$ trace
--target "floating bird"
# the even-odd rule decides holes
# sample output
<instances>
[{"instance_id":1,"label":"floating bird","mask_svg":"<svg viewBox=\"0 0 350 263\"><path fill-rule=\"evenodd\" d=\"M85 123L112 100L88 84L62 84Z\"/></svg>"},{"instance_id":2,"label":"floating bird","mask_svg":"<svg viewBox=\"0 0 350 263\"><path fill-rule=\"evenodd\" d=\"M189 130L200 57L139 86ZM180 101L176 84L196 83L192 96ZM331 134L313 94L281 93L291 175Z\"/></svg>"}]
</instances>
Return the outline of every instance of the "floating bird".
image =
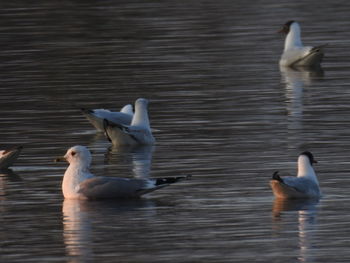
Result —
<instances>
[{"instance_id":1,"label":"floating bird","mask_svg":"<svg viewBox=\"0 0 350 263\"><path fill-rule=\"evenodd\" d=\"M293 177L289 176L281 178L277 170L273 175L270 185L276 198L320 198L321 194L317 177L313 168L313 164L317 163L312 155L309 151L305 151L299 155L298 160L298 170L297 177Z\"/></svg>"},{"instance_id":2,"label":"floating bird","mask_svg":"<svg viewBox=\"0 0 350 263\"><path fill-rule=\"evenodd\" d=\"M115 146L124 145L153 145L155 142L150 126L148 114L148 99L140 98L135 101L135 113L132 120L131 125L125 125L112 122L106 119L104 121L104 130L107 137Z\"/></svg>"},{"instance_id":3,"label":"floating bird","mask_svg":"<svg viewBox=\"0 0 350 263\"><path fill-rule=\"evenodd\" d=\"M6 169L14 163L14 162L18 157L20 153L23 148L23 146L19 146L9 149L0 151L0 170L2 169Z\"/></svg>"},{"instance_id":4,"label":"floating bird","mask_svg":"<svg viewBox=\"0 0 350 263\"><path fill-rule=\"evenodd\" d=\"M286 35L284 50L279 63L282 66L288 66L292 67L305 66L319 66L323 58L324 54L323 49L325 45L313 47L309 46L303 46L301 39L301 32L300 27L298 22L292 20L287 22L279 32L287 34Z\"/></svg>"},{"instance_id":5,"label":"floating bird","mask_svg":"<svg viewBox=\"0 0 350 263\"><path fill-rule=\"evenodd\" d=\"M110 122L125 125L130 125L133 117L133 109L131 104L127 104L119 111L121 112L113 112L109 110L105 109L81 109L81 110L84 115L97 130L101 132L104 132L103 120L105 119L109 121Z\"/></svg>"},{"instance_id":6,"label":"floating bird","mask_svg":"<svg viewBox=\"0 0 350 263\"><path fill-rule=\"evenodd\" d=\"M189 176L170 177L155 179L157 178L142 179L110 177L93 175L89 170L92 159L90 151L84 146L74 146L68 150L64 157L57 158L56 161L66 160L69 164L69 166L64 175L62 186L62 191L65 198L70 199L119 199L138 198L143 195L177 182L184 179L188 179Z\"/></svg>"}]
</instances>

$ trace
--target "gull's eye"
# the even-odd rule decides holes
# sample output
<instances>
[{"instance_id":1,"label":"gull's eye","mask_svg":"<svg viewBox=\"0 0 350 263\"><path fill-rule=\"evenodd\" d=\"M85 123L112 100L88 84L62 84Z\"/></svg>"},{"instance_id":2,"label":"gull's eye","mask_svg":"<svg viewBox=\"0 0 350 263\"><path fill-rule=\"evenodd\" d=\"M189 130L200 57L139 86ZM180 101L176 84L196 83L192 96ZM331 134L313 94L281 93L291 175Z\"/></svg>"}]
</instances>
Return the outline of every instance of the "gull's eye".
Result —
<instances>
[{"instance_id":1,"label":"gull's eye","mask_svg":"<svg viewBox=\"0 0 350 263\"><path fill-rule=\"evenodd\" d=\"M75 156L76 154L75 150L74 152L73 150L71 153L72 156Z\"/></svg>"}]
</instances>

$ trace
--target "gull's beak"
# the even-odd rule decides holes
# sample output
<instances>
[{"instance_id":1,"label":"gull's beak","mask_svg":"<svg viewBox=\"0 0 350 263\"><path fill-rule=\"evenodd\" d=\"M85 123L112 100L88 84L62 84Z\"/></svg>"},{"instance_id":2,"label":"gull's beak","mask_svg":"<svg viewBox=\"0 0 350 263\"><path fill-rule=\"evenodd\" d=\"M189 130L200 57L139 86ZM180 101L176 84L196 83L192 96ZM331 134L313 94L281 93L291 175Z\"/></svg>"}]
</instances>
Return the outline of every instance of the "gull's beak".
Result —
<instances>
[{"instance_id":1,"label":"gull's beak","mask_svg":"<svg viewBox=\"0 0 350 263\"><path fill-rule=\"evenodd\" d=\"M284 26L278 30L277 33L287 34L289 29L287 28L285 27L287 26Z\"/></svg>"},{"instance_id":2,"label":"gull's beak","mask_svg":"<svg viewBox=\"0 0 350 263\"><path fill-rule=\"evenodd\" d=\"M67 159L63 156L59 157L58 156L55 160L54 158L54 162L65 162L66 160Z\"/></svg>"}]
</instances>

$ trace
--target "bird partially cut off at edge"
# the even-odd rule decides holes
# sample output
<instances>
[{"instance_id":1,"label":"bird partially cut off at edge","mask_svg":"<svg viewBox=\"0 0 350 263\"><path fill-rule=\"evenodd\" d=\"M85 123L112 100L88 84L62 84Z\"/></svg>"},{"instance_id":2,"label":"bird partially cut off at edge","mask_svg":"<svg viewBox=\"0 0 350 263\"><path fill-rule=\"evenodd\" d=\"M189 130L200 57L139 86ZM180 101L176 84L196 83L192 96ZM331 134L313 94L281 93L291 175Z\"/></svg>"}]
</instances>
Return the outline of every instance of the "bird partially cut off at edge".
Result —
<instances>
[{"instance_id":1,"label":"bird partially cut off at edge","mask_svg":"<svg viewBox=\"0 0 350 263\"><path fill-rule=\"evenodd\" d=\"M16 161L20 154L23 148L23 146L18 146L5 150L0 151L0 170L5 169L6 169L10 166Z\"/></svg>"}]
</instances>

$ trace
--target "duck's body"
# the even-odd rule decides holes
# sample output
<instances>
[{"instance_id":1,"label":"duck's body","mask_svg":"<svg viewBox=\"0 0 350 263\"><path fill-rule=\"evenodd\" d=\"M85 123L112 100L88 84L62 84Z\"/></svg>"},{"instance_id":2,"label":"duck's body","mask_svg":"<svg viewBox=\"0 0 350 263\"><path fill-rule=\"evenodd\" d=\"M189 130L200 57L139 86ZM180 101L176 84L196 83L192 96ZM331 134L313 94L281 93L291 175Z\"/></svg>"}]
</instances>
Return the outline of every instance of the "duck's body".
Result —
<instances>
[{"instance_id":1,"label":"duck's body","mask_svg":"<svg viewBox=\"0 0 350 263\"><path fill-rule=\"evenodd\" d=\"M153 145L155 142L150 126L148 114L148 100L143 98L138 98L135 103L135 113L133 117L132 121L130 125L125 125L114 123L112 123L108 120L104 120L104 130L109 140L116 146L121 145Z\"/></svg>"},{"instance_id":2,"label":"duck's body","mask_svg":"<svg viewBox=\"0 0 350 263\"><path fill-rule=\"evenodd\" d=\"M0 170L2 169L6 169L14 163L17 159L20 153L23 148L22 146L19 146L17 147L5 150L1 150L0 153Z\"/></svg>"},{"instance_id":3,"label":"duck's body","mask_svg":"<svg viewBox=\"0 0 350 263\"><path fill-rule=\"evenodd\" d=\"M324 55L323 48L325 46L319 46L315 47L309 46L303 46L301 39L301 31L298 22L294 21L288 21L284 26L281 31L287 34L285 41L283 53L279 62L281 66L288 66L293 67L304 66L308 66L312 67L315 66L319 66L322 61Z\"/></svg>"},{"instance_id":4,"label":"duck's body","mask_svg":"<svg viewBox=\"0 0 350 263\"><path fill-rule=\"evenodd\" d=\"M112 123L115 123L123 125L130 125L134 114L133 115L132 105L128 104L123 107L120 112L113 112L109 110L105 109L95 109L91 110L87 109L82 109L82 111L84 115L96 129L100 132L104 132L104 125L103 123L104 119L105 119Z\"/></svg>"},{"instance_id":5,"label":"duck's body","mask_svg":"<svg viewBox=\"0 0 350 263\"><path fill-rule=\"evenodd\" d=\"M291 176L281 178L278 174L278 172L275 172L271 181L270 180L270 185L276 198L318 198L321 196L321 192L319 186L318 180L312 165L315 161L311 153L309 152L303 152L298 159L298 173L296 177L289 177Z\"/></svg>"},{"instance_id":6,"label":"duck's body","mask_svg":"<svg viewBox=\"0 0 350 263\"><path fill-rule=\"evenodd\" d=\"M65 198L70 199L121 199L138 198L143 195L169 185L183 179L189 178L186 176L174 177L155 179L133 179L113 177L97 176L90 173L89 169L91 161L92 160L90 151L85 146L74 146L68 150L65 156L59 160L63 159L69 162L69 166L65 172L62 184L62 191Z\"/></svg>"}]
</instances>

